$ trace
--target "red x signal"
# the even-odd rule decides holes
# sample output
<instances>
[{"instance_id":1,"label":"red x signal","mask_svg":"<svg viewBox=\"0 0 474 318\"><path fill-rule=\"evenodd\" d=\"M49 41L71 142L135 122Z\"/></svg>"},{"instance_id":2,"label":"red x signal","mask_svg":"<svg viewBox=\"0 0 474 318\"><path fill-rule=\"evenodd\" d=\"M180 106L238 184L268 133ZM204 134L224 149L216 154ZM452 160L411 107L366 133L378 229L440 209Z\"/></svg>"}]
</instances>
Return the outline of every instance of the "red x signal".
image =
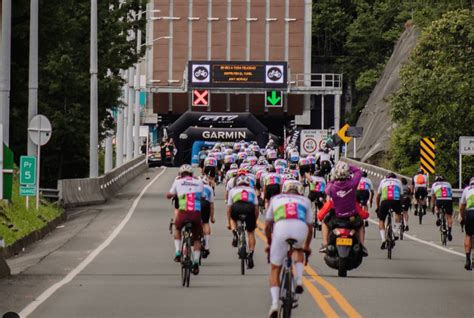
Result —
<instances>
[{"instance_id":1,"label":"red x signal","mask_svg":"<svg viewBox=\"0 0 474 318\"><path fill-rule=\"evenodd\" d=\"M192 106L209 106L209 91L207 90L193 90L193 101Z\"/></svg>"}]
</instances>

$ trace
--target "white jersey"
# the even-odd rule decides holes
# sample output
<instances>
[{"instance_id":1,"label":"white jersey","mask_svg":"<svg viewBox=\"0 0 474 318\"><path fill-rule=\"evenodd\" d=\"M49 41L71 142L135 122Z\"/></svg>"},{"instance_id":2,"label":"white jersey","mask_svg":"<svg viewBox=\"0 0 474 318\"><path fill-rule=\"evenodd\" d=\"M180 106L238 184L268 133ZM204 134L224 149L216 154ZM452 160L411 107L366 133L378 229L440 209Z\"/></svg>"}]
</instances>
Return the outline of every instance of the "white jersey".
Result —
<instances>
[{"instance_id":1,"label":"white jersey","mask_svg":"<svg viewBox=\"0 0 474 318\"><path fill-rule=\"evenodd\" d=\"M215 202L214 201L214 190L210 185L206 184L204 184L203 199L211 203Z\"/></svg>"},{"instance_id":2,"label":"white jersey","mask_svg":"<svg viewBox=\"0 0 474 318\"><path fill-rule=\"evenodd\" d=\"M329 153L321 152L318 153L320 162L326 161L330 161L331 157Z\"/></svg>"},{"instance_id":3,"label":"white jersey","mask_svg":"<svg viewBox=\"0 0 474 318\"><path fill-rule=\"evenodd\" d=\"M277 222L283 220L297 219L308 224L312 224L314 218L310 200L304 196L292 194L280 194L273 197L270 201L266 214L266 221L272 221Z\"/></svg>"},{"instance_id":4,"label":"white jersey","mask_svg":"<svg viewBox=\"0 0 474 318\"><path fill-rule=\"evenodd\" d=\"M474 185L473 185L466 187L463 191L460 202L460 204L466 204L466 209L469 210L474 209Z\"/></svg>"},{"instance_id":5,"label":"white jersey","mask_svg":"<svg viewBox=\"0 0 474 318\"><path fill-rule=\"evenodd\" d=\"M431 189L431 193L432 197L434 195L437 201L438 200L452 200L452 188L450 182L446 182L442 181L444 182L436 182L432 185Z\"/></svg>"},{"instance_id":6,"label":"white jersey","mask_svg":"<svg viewBox=\"0 0 474 318\"><path fill-rule=\"evenodd\" d=\"M230 206L234 203L241 201L242 202L248 202L253 204L256 205L258 204L258 200L257 195L255 191L252 187L244 186L238 186L231 189L228 194L227 201L227 205Z\"/></svg>"},{"instance_id":7,"label":"white jersey","mask_svg":"<svg viewBox=\"0 0 474 318\"><path fill-rule=\"evenodd\" d=\"M171 188L169 192L174 195L178 196L179 210L186 211L201 211L201 199L203 196L204 189L204 185L202 181L198 179L189 176L187 177L179 178L174 181Z\"/></svg>"}]
</instances>

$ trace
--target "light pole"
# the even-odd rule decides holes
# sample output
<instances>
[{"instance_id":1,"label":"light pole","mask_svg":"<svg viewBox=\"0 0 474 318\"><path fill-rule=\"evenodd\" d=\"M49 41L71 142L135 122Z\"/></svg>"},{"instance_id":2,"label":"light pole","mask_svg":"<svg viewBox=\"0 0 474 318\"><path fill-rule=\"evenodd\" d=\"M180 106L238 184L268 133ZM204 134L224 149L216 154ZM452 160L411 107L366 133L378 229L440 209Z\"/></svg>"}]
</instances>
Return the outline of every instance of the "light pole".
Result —
<instances>
[{"instance_id":1,"label":"light pole","mask_svg":"<svg viewBox=\"0 0 474 318\"><path fill-rule=\"evenodd\" d=\"M90 174L89 172L90 178L94 178L98 177L98 58L97 35L97 0L91 0L91 34L90 57L90 72L91 76L90 89Z\"/></svg>"},{"instance_id":2,"label":"light pole","mask_svg":"<svg viewBox=\"0 0 474 318\"><path fill-rule=\"evenodd\" d=\"M138 157L140 148L139 143L139 137L140 115L140 69L139 64L140 66L140 62L138 59L135 65L135 79L134 83L135 93L135 107L134 111L135 115L134 130L134 158ZM137 45L136 50L139 55L141 51L142 32L140 28L139 28L136 35L137 37ZM137 15L136 18L139 21L142 14L141 10Z\"/></svg>"},{"instance_id":3,"label":"light pole","mask_svg":"<svg viewBox=\"0 0 474 318\"><path fill-rule=\"evenodd\" d=\"M7 145L9 145L9 127L10 105L10 86L11 56L11 0L2 0L2 23L0 57L1 58L0 65L0 122L3 126L3 142Z\"/></svg>"}]
</instances>

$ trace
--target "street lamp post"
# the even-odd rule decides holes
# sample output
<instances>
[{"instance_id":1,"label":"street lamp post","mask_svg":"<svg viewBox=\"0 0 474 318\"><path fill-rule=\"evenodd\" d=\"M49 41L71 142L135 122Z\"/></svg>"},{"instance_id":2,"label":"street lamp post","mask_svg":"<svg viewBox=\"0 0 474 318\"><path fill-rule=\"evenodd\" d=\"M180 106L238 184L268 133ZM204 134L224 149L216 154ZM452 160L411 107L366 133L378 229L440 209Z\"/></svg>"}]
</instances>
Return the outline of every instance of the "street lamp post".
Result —
<instances>
[{"instance_id":1,"label":"street lamp post","mask_svg":"<svg viewBox=\"0 0 474 318\"><path fill-rule=\"evenodd\" d=\"M39 9L38 0L31 0L30 9L30 34L29 57L29 87L28 110L28 125L32 119L38 112L38 19ZM27 138L28 143L27 152L29 156L34 156L37 152L37 147L28 135Z\"/></svg>"},{"instance_id":2,"label":"street lamp post","mask_svg":"<svg viewBox=\"0 0 474 318\"><path fill-rule=\"evenodd\" d=\"M3 141L0 141L0 147L1 143L2 142L9 146L9 128L10 106L10 91L11 51L11 0L2 0L2 21L0 57L1 58L0 65L0 122L3 126Z\"/></svg>"},{"instance_id":3,"label":"street lamp post","mask_svg":"<svg viewBox=\"0 0 474 318\"><path fill-rule=\"evenodd\" d=\"M90 89L90 174L90 178L94 178L98 177L98 58L97 35L97 13L98 9L97 4L97 0L91 0L91 34L90 57L90 72L91 76Z\"/></svg>"}]
</instances>

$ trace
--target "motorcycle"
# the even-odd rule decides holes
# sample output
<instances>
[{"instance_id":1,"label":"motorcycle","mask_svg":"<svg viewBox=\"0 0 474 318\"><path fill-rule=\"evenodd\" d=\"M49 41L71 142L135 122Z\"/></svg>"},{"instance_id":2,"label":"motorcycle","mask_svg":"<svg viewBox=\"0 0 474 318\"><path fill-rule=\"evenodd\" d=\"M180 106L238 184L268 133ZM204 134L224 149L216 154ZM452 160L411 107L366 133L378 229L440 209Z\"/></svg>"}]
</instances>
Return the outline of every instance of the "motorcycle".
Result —
<instances>
[{"instance_id":1,"label":"motorcycle","mask_svg":"<svg viewBox=\"0 0 474 318\"><path fill-rule=\"evenodd\" d=\"M330 232L329 241L326 254L324 258L327 265L332 268L338 270L338 277L346 277L349 270L355 269L361 265L363 257L362 248L356 235L356 230L345 224L339 224Z\"/></svg>"}]
</instances>

